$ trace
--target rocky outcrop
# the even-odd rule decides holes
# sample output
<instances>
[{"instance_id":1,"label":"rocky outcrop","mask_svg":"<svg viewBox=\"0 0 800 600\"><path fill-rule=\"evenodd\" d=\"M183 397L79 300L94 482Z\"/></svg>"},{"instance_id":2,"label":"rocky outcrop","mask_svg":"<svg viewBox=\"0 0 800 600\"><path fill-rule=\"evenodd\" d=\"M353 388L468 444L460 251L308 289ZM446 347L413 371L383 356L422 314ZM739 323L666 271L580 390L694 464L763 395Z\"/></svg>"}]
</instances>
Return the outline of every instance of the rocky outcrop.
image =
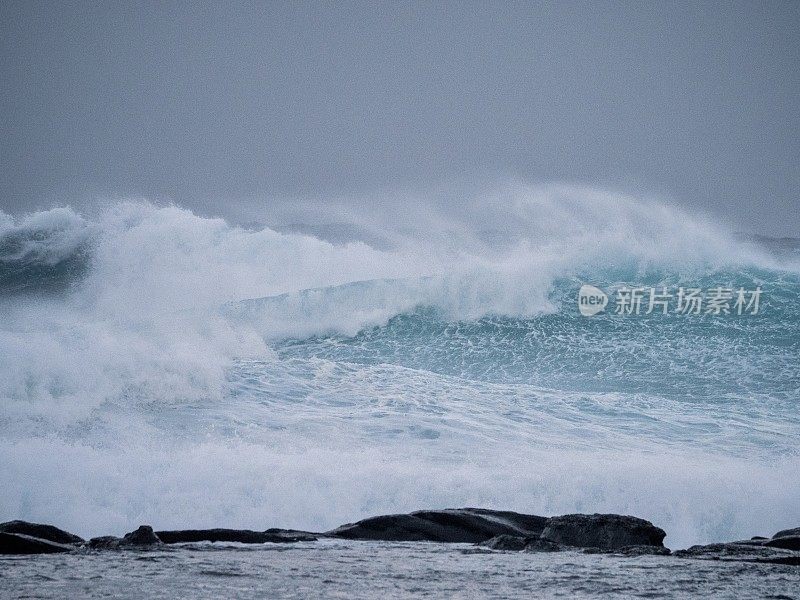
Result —
<instances>
[{"instance_id":1,"label":"rocky outcrop","mask_svg":"<svg viewBox=\"0 0 800 600\"><path fill-rule=\"evenodd\" d=\"M800 553L789 550L761 545L735 543L719 543L703 545L696 545L684 550L678 550L672 554L677 557L707 560L736 561L796 565L800 565Z\"/></svg>"},{"instance_id":2,"label":"rocky outcrop","mask_svg":"<svg viewBox=\"0 0 800 600\"><path fill-rule=\"evenodd\" d=\"M564 547L595 548L606 551L628 547L651 546L663 549L664 531L647 521L634 517L613 514L569 515L549 518L512 512L466 508L435 511L419 511L408 514L383 515L344 525L325 534L342 538L393 541L424 541L478 543L485 547L498 550L555 551Z\"/></svg>"},{"instance_id":3,"label":"rocky outcrop","mask_svg":"<svg viewBox=\"0 0 800 600\"><path fill-rule=\"evenodd\" d=\"M80 544L84 543L84 539L78 536L58 528L52 525L44 524L32 523L20 520L11 521L0 523L0 532L26 535L60 544Z\"/></svg>"},{"instance_id":4,"label":"rocky outcrop","mask_svg":"<svg viewBox=\"0 0 800 600\"><path fill-rule=\"evenodd\" d=\"M495 550L510 551L541 552L554 552L564 550L565 548L555 543L544 540L538 537L522 537L503 534L482 542L477 545Z\"/></svg>"},{"instance_id":5,"label":"rocky outcrop","mask_svg":"<svg viewBox=\"0 0 800 600\"><path fill-rule=\"evenodd\" d=\"M134 546L142 546L157 545L163 543L160 539L154 532L151 526L142 525L136 530L125 535L122 540L123 545Z\"/></svg>"},{"instance_id":6,"label":"rocky outcrop","mask_svg":"<svg viewBox=\"0 0 800 600\"><path fill-rule=\"evenodd\" d=\"M797 551L800 551L800 535L787 535L785 536L777 537L773 539L763 542L763 546L786 549Z\"/></svg>"},{"instance_id":7,"label":"rocky outcrop","mask_svg":"<svg viewBox=\"0 0 800 600\"><path fill-rule=\"evenodd\" d=\"M524 550L530 540L537 538L529 538L504 534L503 534L478 543L477 545L495 550L512 551L520 551Z\"/></svg>"},{"instance_id":8,"label":"rocky outcrop","mask_svg":"<svg viewBox=\"0 0 800 600\"><path fill-rule=\"evenodd\" d=\"M76 550L73 545L59 543L23 534L0 532L0 554L43 554L69 552Z\"/></svg>"},{"instance_id":9,"label":"rocky outcrop","mask_svg":"<svg viewBox=\"0 0 800 600\"><path fill-rule=\"evenodd\" d=\"M324 534L274 528L261 531L223 528L153 531L152 527L144 525L122 537L108 536L92 538L87 545L94 549L158 548L166 544L206 542L234 542L252 544L315 541L321 536L356 540L476 543L489 551L540 552L575 551L631 556L671 554L663 545L665 532L648 521L636 517L614 514L570 514L551 518L514 512L472 508L415 511L407 514L382 515L343 525ZM756 536L748 540L695 546L673 553L679 558L800 565L800 528L781 530L771 538ZM75 551L77 545L86 543L80 537L50 525L16 520L0 523L0 554L35 554Z\"/></svg>"},{"instance_id":10,"label":"rocky outcrop","mask_svg":"<svg viewBox=\"0 0 800 600\"><path fill-rule=\"evenodd\" d=\"M601 547L595 545L581 546L560 544L547 539L543 535L539 537L524 537L508 535L499 535L477 545L495 550L510 551L541 552L553 552L579 549L586 553L593 554L608 553L621 554L629 556L654 555L670 555L670 550L662 545L641 544L635 545L617 546L613 548ZM596 535L587 539L597 539Z\"/></svg>"},{"instance_id":11,"label":"rocky outcrop","mask_svg":"<svg viewBox=\"0 0 800 600\"><path fill-rule=\"evenodd\" d=\"M667 548L663 546L649 545L635 545L631 546L627 546L614 550L613 553L629 556L657 555L666 556L671 554L671 551Z\"/></svg>"},{"instance_id":12,"label":"rocky outcrop","mask_svg":"<svg viewBox=\"0 0 800 600\"><path fill-rule=\"evenodd\" d=\"M160 540L168 544L196 542L236 542L249 544L272 543L286 543L304 541L315 541L318 537L313 533L292 530L272 529L260 531L217 528L215 529L160 531L156 533Z\"/></svg>"},{"instance_id":13,"label":"rocky outcrop","mask_svg":"<svg viewBox=\"0 0 800 600\"><path fill-rule=\"evenodd\" d=\"M666 535L665 531L655 526L648 521L636 517L613 514L571 514L549 518L540 538L562 545L587 548L594 547L604 551L615 550L629 546L648 546L663 547L663 540Z\"/></svg>"},{"instance_id":14,"label":"rocky outcrop","mask_svg":"<svg viewBox=\"0 0 800 600\"><path fill-rule=\"evenodd\" d=\"M800 536L800 527L795 528L782 530L773 535L773 539L778 538L794 536Z\"/></svg>"},{"instance_id":15,"label":"rocky outcrop","mask_svg":"<svg viewBox=\"0 0 800 600\"><path fill-rule=\"evenodd\" d=\"M524 549L525 552L533 553L536 552L556 552L568 549L558 544L541 538L536 538L529 540Z\"/></svg>"},{"instance_id":16,"label":"rocky outcrop","mask_svg":"<svg viewBox=\"0 0 800 600\"><path fill-rule=\"evenodd\" d=\"M90 539L87 544L91 549L118 549L121 544L121 538L114 536L98 536Z\"/></svg>"},{"instance_id":17,"label":"rocky outcrop","mask_svg":"<svg viewBox=\"0 0 800 600\"><path fill-rule=\"evenodd\" d=\"M756 536L748 540L692 546L688 549L676 551L674 555L681 558L690 558L706 560L737 561L781 564L800 565L800 528L778 531L773 538L767 538Z\"/></svg>"},{"instance_id":18,"label":"rocky outcrop","mask_svg":"<svg viewBox=\"0 0 800 600\"><path fill-rule=\"evenodd\" d=\"M344 525L326 533L329 536L350 539L393 541L428 541L458 543L473 543L482 542L499 535L506 535L524 537L538 537L547 521L545 517L524 514L508 511L496 511L484 509L464 508L454 509L419 511L407 514L383 515Z\"/></svg>"},{"instance_id":19,"label":"rocky outcrop","mask_svg":"<svg viewBox=\"0 0 800 600\"><path fill-rule=\"evenodd\" d=\"M163 545L162 542L150 526L142 525L137 530L127 533L121 538L113 536L105 536L93 538L89 542L89 546L94 549L111 549L132 548L136 547L143 548Z\"/></svg>"},{"instance_id":20,"label":"rocky outcrop","mask_svg":"<svg viewBox=\"0 0 800 600\"><path fill-rule=\"evenodd\" d=\"M758 546L762 546L765 542L770 541L769 538L766 538L758 536L745 540L741 540L728 543L743 545Z\"/></svg>"}]
</instances>

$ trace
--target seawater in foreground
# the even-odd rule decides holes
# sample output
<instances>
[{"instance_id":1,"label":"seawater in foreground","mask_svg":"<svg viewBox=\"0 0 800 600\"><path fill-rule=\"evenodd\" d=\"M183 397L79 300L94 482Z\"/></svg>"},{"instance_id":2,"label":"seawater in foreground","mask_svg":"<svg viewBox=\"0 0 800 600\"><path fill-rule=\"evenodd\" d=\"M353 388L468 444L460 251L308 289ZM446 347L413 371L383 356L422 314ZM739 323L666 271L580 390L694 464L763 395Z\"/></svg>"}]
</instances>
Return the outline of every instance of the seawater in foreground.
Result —
<instances>
[{"instance_id":1,"label":"seawater in foreground","mask_svg":"<svg viewBox=\"0 0 800 600\"><path fill-rule=\"evenodd\" d=\"M0 594L5 597L44 598L171 598L182 597L205 598L403 598L417 596L461 598L570 597L668 598L686 596L725 598L793 598L800 587L800 567L681 559L673 557L589 555L576 552L542 553L491 552L466 544L352 542L336 540L322 540L311 544L246 546L230 544L198 544L152 551L96 552L74 554L0 558Z\"/></svg>"}]
</instances>

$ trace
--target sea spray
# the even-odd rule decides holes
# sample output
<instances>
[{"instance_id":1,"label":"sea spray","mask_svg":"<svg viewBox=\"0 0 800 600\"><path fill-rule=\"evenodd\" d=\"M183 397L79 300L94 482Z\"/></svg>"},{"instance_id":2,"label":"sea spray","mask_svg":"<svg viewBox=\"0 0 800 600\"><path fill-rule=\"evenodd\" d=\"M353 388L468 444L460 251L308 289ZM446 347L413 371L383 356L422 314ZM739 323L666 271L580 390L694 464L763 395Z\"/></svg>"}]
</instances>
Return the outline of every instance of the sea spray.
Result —
<instances>
[{"instance_id":1,"label":"sea spray","mask_svg":"<svg viewBox=\"0 0 800 600\"><path fill-rule=\"evenodd\" d=\"M465 199L462 208L414 210L413 198L404 211L363 211L343 239L276 228L242 228L175 207L123 201L88 215L64 207L20 218L0 217L0 357L0 459L5 477L0 517L56 522L85 535L132 528L144 521L160 527L212 526L325 528L375 513L469 504L548 514L576 511L626 512L648 518L666 528L671 547L780 529L800 521L796 499L800 333L798 257L793 248L778 254L667 204L584 188L508 186L491 196ZM580 315L575 300L583 282L605 289L628 285L762 286L764 311L752 317Z\"/></svg>"}]
</instances>

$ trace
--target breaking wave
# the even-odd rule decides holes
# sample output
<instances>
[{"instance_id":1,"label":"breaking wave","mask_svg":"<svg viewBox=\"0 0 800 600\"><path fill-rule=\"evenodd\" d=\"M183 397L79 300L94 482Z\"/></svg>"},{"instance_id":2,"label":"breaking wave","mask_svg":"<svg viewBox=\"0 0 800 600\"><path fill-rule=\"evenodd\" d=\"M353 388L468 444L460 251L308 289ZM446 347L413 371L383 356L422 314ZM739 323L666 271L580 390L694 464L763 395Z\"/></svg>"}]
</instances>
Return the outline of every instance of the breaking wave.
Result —
<instances>
[{"instance_id":1,"label":"breaking wave","mask_svg":"<svg viewBox=\"0 0 800 600\"><path fill-rule=\"evenodd\" d=\"M0 462L6 477L0 517L49 521L85 534L130 529L144 521L159 527L216 526L323 528L378 512L459 505L480 505L548 514L578 511L628 512L649 518L668 530L671 545L771 532L800 521L798 470L800 351L800 262L796 243L738 236L712 221L663 203L585 188L511 186L458 203L408 198L395 209L328 210L312 228L299 225L311 214L300 205L293 226L240 227L177 207L138 202L115 203L88 215L62 207L16 218L0 213ZM762 288L763 311L753 316L580 316L574 301L582 281L607 289L624 285Z\"/></svg>"}]
</instances>

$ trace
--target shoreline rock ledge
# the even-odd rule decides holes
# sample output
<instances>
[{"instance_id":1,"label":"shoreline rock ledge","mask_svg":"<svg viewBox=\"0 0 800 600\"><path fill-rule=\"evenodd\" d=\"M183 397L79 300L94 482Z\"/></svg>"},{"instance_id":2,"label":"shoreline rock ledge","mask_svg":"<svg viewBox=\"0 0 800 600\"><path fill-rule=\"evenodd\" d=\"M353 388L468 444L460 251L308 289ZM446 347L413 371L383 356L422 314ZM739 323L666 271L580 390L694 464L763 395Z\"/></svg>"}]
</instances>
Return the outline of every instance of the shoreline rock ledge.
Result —
<instances>
[{"instance_id":1,"label":"shoreline rock ledge","mask_svg":"<svg viewBox=\"0 0 800 600\"><path fill-rule=\"evenodd\" d=\"M550 517L478 508L459 508L436 510L423 510L405 514L380 515L343 525L325 533L318 533L276 528L261 531L218 528L214 529L154 531L152 527L144 525L122 537L106 536L93 538L87 542L78 536L51 525L16 520L0 523L0 554L43 554L63 552L86 552L96 550L159 550L170 544L188 544L200 542L234 542L254 544L312 542L320 538L398 542L472 543L494 551L537 552L579 551L586 553L612 553L625 556L668 555L682 559L750 562L800 566L800 528L781 530L770 538L757 536L747 540L693 546L673 553L662 544L666 534L664 530L641 518L616 514L572 514Z\"/></svg>"},{"instance_id":2,"label":"shoreline rock ledge","mask_svg":"<svg viewBox=\"0 0 800 600\"><path fill-rule=\"evenodd\" d=\"M611 551L631 547L663 547L663 541L666 535L665 531L646 520L632 516L613 514L570 514L550 518L541 534L542 539L565 546L585 548L597 548L603 551Z\"/></svg>"},{"instance_id":3,"label":"shoreline rock ledge","mask_svg":"<svg viewBox=\"0 0 800 600\"><path fill-rule=\"evenodd\" d=\"M548 519L540 516L523 514L510 511L500 511L476 508L463 508L459 509L426 510L403 514L382 515L343 525L327 532L324 536L357 540L390 541L424 541L458 543L476 543L485 541L499 535L507 535L525 537L538 537L543 530Z\"/></svg>"},{"instance_id":4,"label":"shoreline rock ledge","mask_svg":"<svg viewBox=\"0 0 800 600\"><path fill-rule=\"evenodd\" d=\"M0 532L11 534L20 534L60 544L81 544L85 542L83 538L51 525L26 522L21 520L14 520L0 523Z\"/></svg>"},{"instance_id":5,"label":"shoreline rock ledge","mask_svg":"<svg viewBox=\"0 0 800 600\"><path fill-rule=\"evenodd\" d=\"M579 548L605 552L625 550L629 554L652 554L669 552L662 544L667 532L647 521L636 517L613 514L573 514L554 517L546 517L513 512L471 508L461 508L378 516L341 526L326 533L325 536L351 539L388 541L426 541L460 543L477 543L496 550L554 551Z\"/></svg>"},{"instance_id":6,"label":"shoreline rock ledge","mask_svg":"<svg viewBox=\"0 0 800 600\"><path fill-rule=\"evenodd\" d=\"M84 543L83 538L51 525L32 523L19 520L8 521L0 524L0 554L46 554L68 552L74 551L78 545Z\"/></svg>"},{"instance_id":7,"label":"shoreline rock ledge","mask_svg":"<svg viewBox=\"0 0 800 600\"><path fill-rule=\"evenodd\" d=\"M302 541L314 541L318 539L316 534L302 531L277 529L270 529L263 531L218 528L214 529L157 531L156 534L160 540L167 544L206 542L235 542L249 544L272 543L290 543Z\"/></svg>"},{"instance_id":8,"label":"shoreline rock ledge","mask_svg":"<svg viewBox=\"0 0 800 600\"><path fill-rule=\"evenodd\" d=\"M75 551L76 547L70 545L62 544L23 534L0 532L0 555L7 554L45 554L69 552Z\"/></svg>"},{"instance_id":9,"label":"shoreline rock ledge","mask_svg":"<svg viewBox=\"0 0 800 600\"><path fill-rule=\"evenodd\" d=\"M145 548L164 545L150 526L143 525L134 531L126 534L121 538L113 536L105 536L93 538L89 541L88 546L94 549L117 549L125 547L132 547Z\"/></svg>"}]
</instances>

